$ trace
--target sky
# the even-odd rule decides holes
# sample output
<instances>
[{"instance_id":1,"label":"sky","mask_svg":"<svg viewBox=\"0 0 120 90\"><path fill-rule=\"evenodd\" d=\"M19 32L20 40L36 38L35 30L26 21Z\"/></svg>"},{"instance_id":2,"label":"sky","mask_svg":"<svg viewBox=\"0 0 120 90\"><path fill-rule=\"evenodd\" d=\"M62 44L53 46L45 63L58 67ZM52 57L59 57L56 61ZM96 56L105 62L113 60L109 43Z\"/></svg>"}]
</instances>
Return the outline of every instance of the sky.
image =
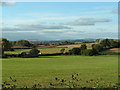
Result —
<instances>
[{"instance_id":1,"label":"sky","mask_svg":"<svg viewBox=\"0 0 120 90\"><path fill-rule=\"evenodd\" d=\"M117 39L118 37L118 12L117 14L118 8L118 3L116 2L3 2L1 8L2 6L2 26L0 26L2 29L2 37L6 38L9 40L23 40L21 39L28 40L66 40L83 39L91 39L106 38L110 38Z\"/></svg>"}]
</instances>

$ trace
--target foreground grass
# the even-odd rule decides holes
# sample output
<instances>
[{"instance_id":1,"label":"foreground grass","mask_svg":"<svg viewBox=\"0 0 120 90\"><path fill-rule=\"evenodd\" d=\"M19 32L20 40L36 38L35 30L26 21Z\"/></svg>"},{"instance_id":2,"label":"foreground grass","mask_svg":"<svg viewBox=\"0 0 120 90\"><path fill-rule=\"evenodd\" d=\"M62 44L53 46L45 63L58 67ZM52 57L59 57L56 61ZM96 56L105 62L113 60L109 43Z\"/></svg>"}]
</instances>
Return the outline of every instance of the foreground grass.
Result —
<instances>
[{"instance_id":1,"label":"foreground grass","mask_svg":"<svg viewBox=\"0 0 120 90\"><path fill-rule=\"evenodd\" d=\"M110 82L115 85L118 81L118 77L117 79L118 73L118 58L116 55L112 56L113 55L110 55L106 56L48 56L42 56L38 58L10 58L4 59L2 60L3 70L3 82L9 80L10 75L12 78L14 75L17 81L16 83L18 87L27 86L31 87L32 85L36 83L40 83L46 85L50 82L54 81L55 77L67 79L71 78L71 75L75 73L78 73L81 80L81 85L83 85L87 86L84 81L93 79L94 80L101 78L104 82L104 86L107 86L107 83Z\"/></svg>"}]
</instances>

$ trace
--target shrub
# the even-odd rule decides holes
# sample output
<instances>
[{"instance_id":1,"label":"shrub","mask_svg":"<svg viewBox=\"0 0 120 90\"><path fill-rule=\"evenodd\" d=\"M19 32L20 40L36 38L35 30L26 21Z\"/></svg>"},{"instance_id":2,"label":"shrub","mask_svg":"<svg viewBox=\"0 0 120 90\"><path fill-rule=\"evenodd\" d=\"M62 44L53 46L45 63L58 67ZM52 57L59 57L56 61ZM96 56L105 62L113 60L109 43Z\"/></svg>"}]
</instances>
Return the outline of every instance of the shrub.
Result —
<instances>
[{"instance_id":1,"label":"shrub","mask_svg":"<svg viewBox=\"0 0 120 90\"><path fill-rule=\"evenodd\" d=\"M111 39L112 40L108 40L110 41L110 47L113 48L118 48L118 42L115 41Z\"/></svg>"},{"instance_id":2,"label":"shrub","mask_svg":"<svg viewBox=\"0 0 120 90\"><path fill-rule=\"evenodd\" d=\"M85 49L87 50L82 50L81 53L81 55L89 56L93 56L94 54L93 50L89 49Z\"/></svg>"},{"instance_id":3,"label":"shrub","mask_svg":"<svg viewBox=\"0 0 120 90\"><path fill-rule=\"evenodd\" d=\"M103 49L102 45L98 44L94 44L93 46L92 44L92 49L98 52L102 51Z\"/></svg>"},{"instance_id":4,"label":"shrub","mask_svg":"<svg viewBox=\"0 0 120 90\"><path fill-rule=\"evenodd\" d=\"M105 48L109 48L110 46L110 40L109 39L105 39L101 41L100 44Z\"/></svg>"},{"instance_id":5,"label":"shrub","mask_svg":"<svg viewBox=\"0 0 120 90\"><path fill-rule=\"evenodd\" d=\"M30 51L31 56L32 55L38 55L38 54L40 51L38 49L34 48Z\"/></svg>"},{"instance_id":6,"label":"shrub","mask_svg":"<svg viewBox=\"0 0 120 90\"><path fill-rule=\"evenodd\" d=\"M65 49L63 48L59 51L62 53L64 53Z\"/></svg>"},{"instance_id":7,"label":"shrub","mask_svg":"<svg viewBox=\"0 0 120 90\"><path fill-rule=\"evenodd\" d=\"M88 49L87 48L86 44L82 44L80 48L82 50Z\"/></svg>"},{"instance_id":8,"label":"shrub","mask_svg":"<svg viewBox=\"0 0 120 90\"><path fill-rule=\"evenodd\" d=\"M31 43L29 41L25 40L19 40L21 41L17 41L16 44L17 45L30 47L31 45Z\"/></svg>"},{"instance_id":9,"label":"shrub","mask_svg":"<svg viewBox=\"0 0 120 90\"><path fill-rule=\"evenodd\" d=\"M68 50L70 51L68 53L64 53L70 55L72 54L72 50Z\"/></svg>"},{"instance_id":10,"label":"shrub","mask_svg":"<svg viewBox=\"0 0 120 90\"><path fill-rule=\"evenodd\" d=\"M80 53L81 49L79 48L74 48L71 50L71 54L76 55L80 55Z\"/></svg>"}]
</instances>

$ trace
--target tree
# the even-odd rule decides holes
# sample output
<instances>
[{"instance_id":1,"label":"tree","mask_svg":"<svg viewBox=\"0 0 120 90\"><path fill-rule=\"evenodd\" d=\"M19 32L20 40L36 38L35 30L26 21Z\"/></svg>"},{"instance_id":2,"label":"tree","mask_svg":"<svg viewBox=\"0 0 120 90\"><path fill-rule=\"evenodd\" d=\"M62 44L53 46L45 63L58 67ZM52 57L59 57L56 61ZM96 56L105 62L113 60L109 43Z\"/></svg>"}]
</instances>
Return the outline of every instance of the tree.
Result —
<instances>
[{"instance_id":1,"label":"tree","mask_svg":"<svg viewBox=\"0 0 120 90\"><path fill-rule=\"evenodd\" d=\"M112 39L109 40L110 44L110 47L113 48L117 48L118 46L118 42Z\"/></svg>"},{"instance_id":2,"label":"tree","mask_svg":"<svg viewBox=\"0 0 120 90\"><path fill-rule=\"evenodd\" d=\"M101 41L100 44L105 48L109 48L110 47L110 43L109 39L105 39Z\"/></svg>"},{"instance_id":3,"label":"tree","mask_svg":"<svg viewBox=\"0 0 120 90\"><path fill-rule=\"evenodd\" d=\"M118 45L118 48L120 48L120 40L117 41Z\"/></svg>"},{"instance_id":4,"label":"tree","mask_svg":"<svg viewBox=\"0 0 120 90\"><path fill-rule=\"evenodd\" d=\"M10 42L6 39L5 38L1 38L0 41L0 46L1 44L0 51L0 57L7 57L4 55L4 51L8 51L11 50L11 46Z\"/></svg>"},{"instance_id":5,"label":"tree","mask_svg":"<svg viewBox=\"0 0 120 90\"><path fill-rule=\"evenodd\" d=\"M93 46L92 44L92 49L97 51L98 52L102 51L103 49L102 45L98 44L94 44Z\"/></svg>"},{"instance_id":6,"label":"tree","mask_svg":"<svg viewBox=\"0 0 120 90\"><path fill-rule=\"evenodd\" d=\"M87 48L86 44L82 44L80 48L82 50L88 49Z\"/></svg>"},{"instance_id":7,"label":"tree","mask_svg":"<svg viewBox=\"0 0 120 90\"><path fill-rule=\"evenodd\" d=\"M62 53L64 53L65 49L66 48L63 48L59 51Z\"/></svg>"},{"instance_id":8,"label":"tree","mask_svg":"<svg viewBox=\"0 0 120 90\"><path fill-rule=\"evenodd\" d=\"M71 55L72 54L72 50L69 50L68 54Z\"/></svg>"},{"instance_id":9,"label":"tree","mask_svg":"<svg viewBox=\"0 0 120 90\"><path fill-rule=\"evenodd\" d=\"M8 40L4 38L3 37L1 41L2 49L3 51L7 51L11 50L11 45L9 41L10 40Z\"/></svg>"},{"instance_id":10,"label":"tree","mask_svg":"<svg viewBox=\"0 0 120 90\"><path fill-rule=\"evenodd\" d=\"M93 50L89 49L85 49L87 50L82 50L81 53L81 55L89 56L93 56L94 54Z\"/></svg>"},{"instance_id":11,"label":"tree","mask_svg":"<svg viewBox=\"0 0 120 90\"><path fill-rule=\"evenodd\" d=\"M26 46L30 47L31 45L31 43L29 41L25 40L19 40L21 41L17 41L16 44L16 45L25 46Z\"/></svg>"},{"instance_id":12,"label":"tree","mask_svg":"<svg viewBox=\"0 0 120 90\"><path fill-rule=\"evenodd\" d=\"M34 48L33 49L27 52L23 52L18 56L21 57L26 57L31 58L29 57L34 57L38 56L38 55L40 51L38 49Z\"/></svg>"},{"instance_id":13,"label":"tree","mask_svg":"<svg viewBox=\"0 0 120 90\"><path fill-rule=\"evenodd\" d=\"M65 41L63 42L61 43L65 45L71 44L74 44L74 42L67 41Z\"/></svg>"},{"instance_id":14,"label":"tree","mask_svg":"<svg viewBox=\"0 0 120 90\"><path fill-rule=\"evenodd\" d=\"M31 50L30 49L30 54L33 55L38 55L40 51L38 49L34 48Z\"/></svg>"},{"instance_id":15,"label":"tree","mask_svg":"<svg viewBox=\"0 0 120 90\"><path fill-rule=\"evenodd\" d=\"M10 41L10 42L12 46L16 45L16 41Z\"/></svg>"},{"instance_id":16,"label":"tree","mask_svg":"<svg viewBox=\"0 0 120 90\"><path fill-rule=\"evenodd\" d=\"M73 48L71 51L72 54L75 55L80 55L80 53L81 49L79 48Z\"/></svg>"}]
</instances>

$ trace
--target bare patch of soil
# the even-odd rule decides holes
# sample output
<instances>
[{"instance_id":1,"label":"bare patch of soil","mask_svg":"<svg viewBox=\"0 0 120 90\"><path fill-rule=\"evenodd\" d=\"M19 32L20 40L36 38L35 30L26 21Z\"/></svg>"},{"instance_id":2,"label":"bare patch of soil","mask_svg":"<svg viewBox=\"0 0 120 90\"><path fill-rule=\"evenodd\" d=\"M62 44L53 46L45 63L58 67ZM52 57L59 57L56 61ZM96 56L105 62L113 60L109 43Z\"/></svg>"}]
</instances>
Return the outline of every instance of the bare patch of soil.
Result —
<instances>
[{"instance_id":1,"label":"bare patch of soil","mask_svg":"<svg viewBox=\"0 0 120 90\"><path fill-rule=\"evenodd\" d=\"M120 52L120 48L113 48L108 51L112 52Z\"/></svg>"}]
</instances>

